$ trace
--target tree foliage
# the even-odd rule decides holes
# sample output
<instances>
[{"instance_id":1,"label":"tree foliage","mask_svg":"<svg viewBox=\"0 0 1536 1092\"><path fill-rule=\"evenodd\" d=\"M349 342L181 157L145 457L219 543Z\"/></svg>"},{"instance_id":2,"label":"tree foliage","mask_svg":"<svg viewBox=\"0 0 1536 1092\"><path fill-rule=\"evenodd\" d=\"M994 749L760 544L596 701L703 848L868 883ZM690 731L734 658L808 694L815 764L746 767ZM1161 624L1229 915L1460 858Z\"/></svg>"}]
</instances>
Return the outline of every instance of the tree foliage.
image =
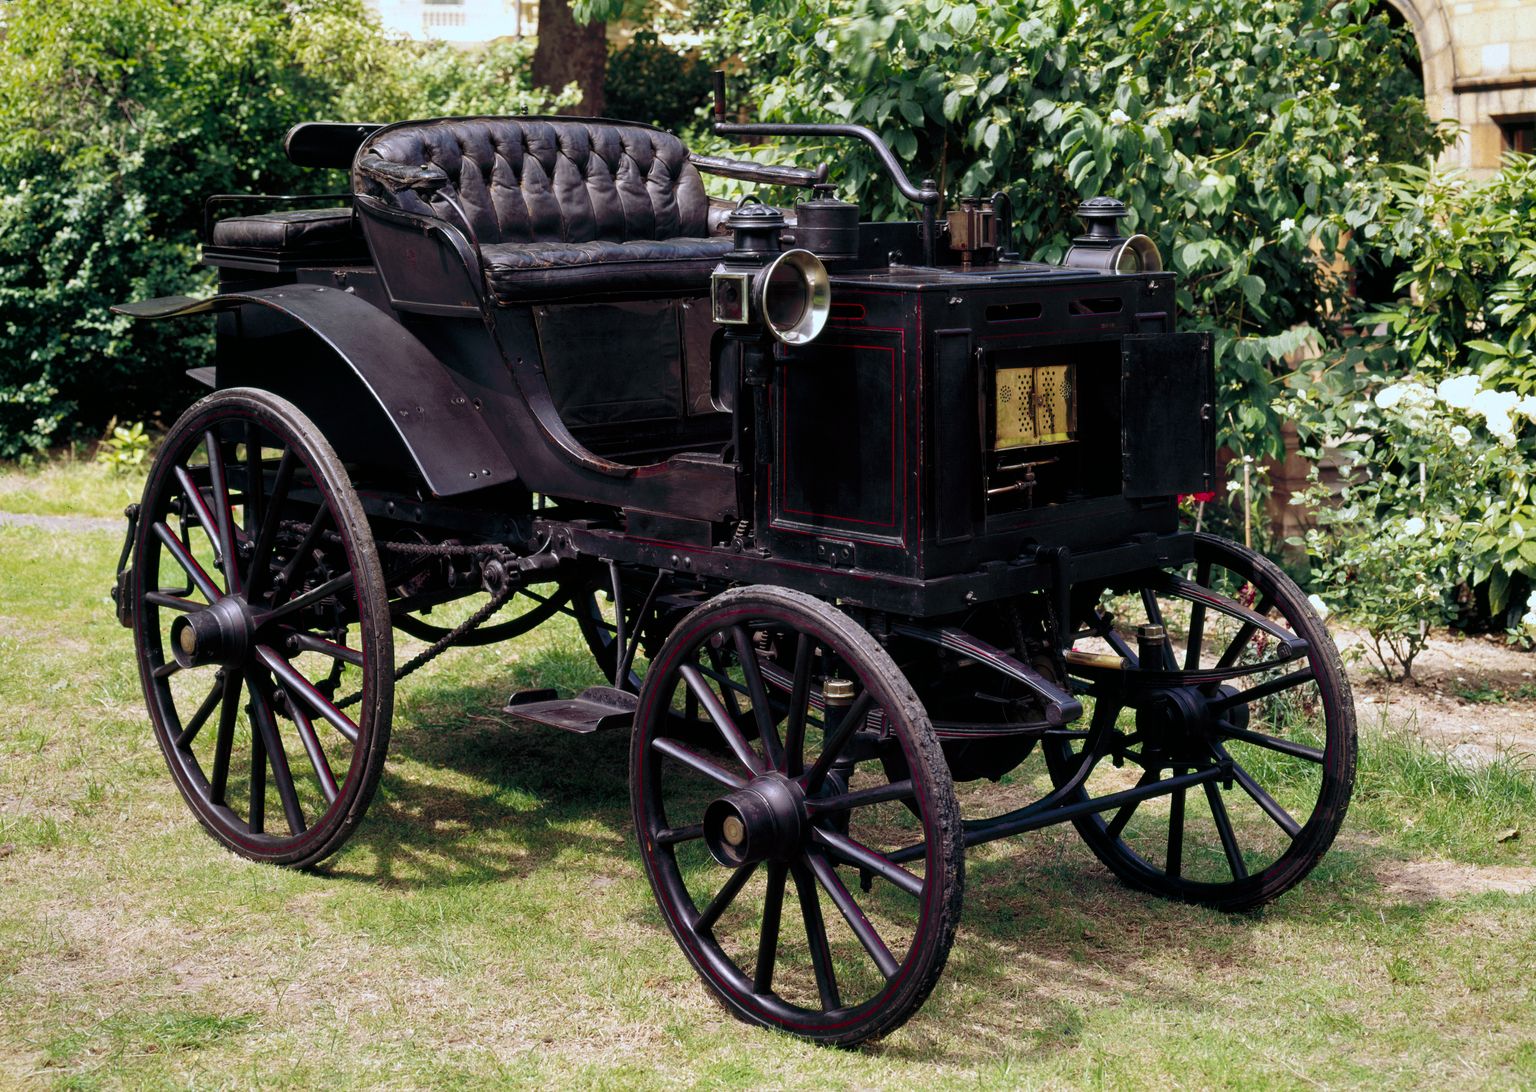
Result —
<instances>
[{"instance_id":1,"label":"tree foliage","mask_svg":"<svg viewBox=\"0 0 1536 1092\"><path fill-rule=\"evenodd\" d=\"M185 401L183 369L206 360L209 334L203 324L136 324L108 312L111 303L209 289L212 281L196 265L196 236L203 198L213 193L334 191L346 184L336 173L296 169L282 154L281 137L296 122L326 118L381 120L456 112L514 112L547 106L547 96L531 91L525 74L528 48L513 43L466 55L444 44L412 45L389 39L361 0L11 0L0 6L0 352L0 457L12 457L48 443L68 418L97 427L111 416L142 417Z\"/></svg>"},{"instance_id":2,"label":"tree foliage","mask_svg":"<svg viewBox=\"0 0 1536 1092\"><path fill-rule=\"evenodd\" d=\"M933 175L949 197L1004 189L1014 196L1019 243L1034 257L1059 260L1077 229L1071 211L1081 199L1105 191L1127 201L1132 226L1151 235L1181 277L1180 304L1187 327L1215 329L1224 407L1220 439L1244 454L1279 453L1279 419L1271 408L1281 356L1299 340L1293 327L1325 325L1342 312L1346 281L1334 271L1359 251L1351 230L1363 223L1350 183L1396 159L1420 159L1442 147L1404 65L1408 41L1364 0L1325 5L1312 0L979 0L756 0L722 8L716 41L737 51L754 110L763 120L851 120L877 129L916 176ZM906 211L898 195L862 146L802 144L791 156L800 162L835 159L838 183L877 218Z\"/></svg>"}]
</instances>

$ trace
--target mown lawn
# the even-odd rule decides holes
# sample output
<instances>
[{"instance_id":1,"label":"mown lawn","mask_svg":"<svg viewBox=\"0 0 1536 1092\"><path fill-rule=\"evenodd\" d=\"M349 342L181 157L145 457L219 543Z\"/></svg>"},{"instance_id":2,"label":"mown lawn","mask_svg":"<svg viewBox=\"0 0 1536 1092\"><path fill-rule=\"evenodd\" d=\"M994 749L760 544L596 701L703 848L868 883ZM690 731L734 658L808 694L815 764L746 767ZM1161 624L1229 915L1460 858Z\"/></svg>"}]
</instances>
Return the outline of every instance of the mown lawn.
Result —
<instances>
[{"instance_id":1,"label":"mown lawn","mask_svg":"<svg viewBox=\"0 0 1536 1092\"><path fill-rule=\"evenodd\" d=\"M1358 796L1341 842L1310 881L1261 913L1233 917L1156 901L1120 887L1067 830L994 845L970 857L965 918L945 978L922 1012L892 1038L854 1053L820 1049L735 1023L710 1001L662 926L631 843L624 740L510 726L498 713L510 689L541 683L569 688L588 677L578 637L559 624L507 647L455 653L402 685L387 776L360 835L316 873L294 873L248 864L222 851L203 833L176 793L146 724L128 634L114 623L107 597L119 536L0 526L0 1085L252 1086L901 1087L1536 1085L1536 776L1517 759L1469 772L1406 739L1365 728ZM0 474L0 510L115 514L133 485L80 466Z\"/></svg>"}]
</instances>

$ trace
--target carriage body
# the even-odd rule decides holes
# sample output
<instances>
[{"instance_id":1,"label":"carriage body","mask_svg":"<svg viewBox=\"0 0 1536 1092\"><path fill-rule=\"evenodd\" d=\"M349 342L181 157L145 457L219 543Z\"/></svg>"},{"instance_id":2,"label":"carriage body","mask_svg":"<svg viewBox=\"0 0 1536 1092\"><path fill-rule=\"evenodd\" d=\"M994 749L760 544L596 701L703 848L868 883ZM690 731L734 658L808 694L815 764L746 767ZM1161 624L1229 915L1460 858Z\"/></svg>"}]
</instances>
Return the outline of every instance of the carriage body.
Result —
<instances>
[{"instance_id":1,"label":"carriage body","mask_svg":"<svg viewBox=\"0 0 1536 1092\"><path fill-rule=\"evenodd\" d=\"M173 428L132 518L114 596L135 637L150 712L173 774L203 824L236 853L308 866L339 848L365 810L387 749L393 682L451 646L511 637L558 613L573 614L608 683L575 695L514 693L509 718L581 733L629 728L640 849L667 922L706 983L736 1015L822 1040L853 1043L897 1027L927 996L954 936L966 847L1069 821L1120 878L1160 893L1236 908L1273 899L1311 869L1342 820L1355 760L1348 692L1323 628L1282 573L1244 550L1181 530L1177 496L1213 488L1215 399L1210 335L1175 330L1175 276L1148 260L1120 265L1113 209L1090 205L1089 259L1058 267L1010 256L1005 201L968 201L940 225L932 186L913 187L873 133L824 127L875 144L920 219L861 224L843 208L829 232L809 201L781 229L707 197L699 169L786 187L823 187L819 172L692 156L669 133L594 119L470 119L377 126L303 125L288 137L297 162L352 171L345 208L218 217L227 197L211 201L203 258L220 272L217 295L123 305L141 320L216 315L216 359L191 373L215 391ZM1033 753L1045 755L1046 794L1000 814L963 814L954 785L1006 777ZM1248 745L1302 764L1301 821L1236 762L1229 749ZM873 925L838 873L902 889L921 903L905 925ZM818 889L874 967L868 986L839 988ZM753 960L723 941L719 919L755 875L762 882ZM722 277L758 291L784 249L797 245L789 303L722 304ZM773 979L790 881L805 924L801 990ZM1216 876L1198 876L1184 848L1186 800L1205 796ZM1245 852L1223 797L1235 788L1285 838ZM714 788L696 824L667 818L678 771ZM731 871L713 901L690 894L689 848ZM1155 855L1132 841L1142 803L1172 830ZM1259 709L1278 695L1312 722L1294 738ZM393 661L394 628L430 643L403 668ZM800 134L819 127L720 124L721 132ZM431 611L474 597L481 609L438 624ZM206 695L176 688L202 668L214 674ZM1094 782L1129 759L1142 777ZM232 788L247 747L243 805ZM771 307L803 309L775 325Z\"/></svg>"}]
</instances>

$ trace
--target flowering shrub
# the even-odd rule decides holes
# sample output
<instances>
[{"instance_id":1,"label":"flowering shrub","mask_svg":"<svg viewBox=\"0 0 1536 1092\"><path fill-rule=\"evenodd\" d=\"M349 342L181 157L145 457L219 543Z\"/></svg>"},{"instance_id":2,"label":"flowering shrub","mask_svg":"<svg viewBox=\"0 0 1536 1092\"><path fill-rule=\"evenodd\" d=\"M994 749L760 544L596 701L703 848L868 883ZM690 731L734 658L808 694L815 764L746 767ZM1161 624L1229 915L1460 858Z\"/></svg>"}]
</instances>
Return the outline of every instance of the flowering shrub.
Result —
<instances>
[{"instance_id":1,"label":"flowering shrub","mask_svg":"<svg viewBox=\"0 0 1536 1092\"><path fill-rule=\"evenodd\" d=\"M1365 629L1382 671L1409 676L1432 623L1454 621L1466 608L1470 587L1486 584L1489 607L1515 633L1536 634L1536 595L1522 608L1516 589L1536 573L1536 507L1530 470L1536 455L1536 397L1486 385L1475 375L1462 373L1431 382L1417 376L1386 383L1363 377L1353 389L1340 392L1318 383L1301 387L1294 400L1318 446L1306 454L1319 459L1327 448L1341 465L1338 493L1314 476L1312 487L1296 499L1313 507L1317 524L1301 539L1312 563L1312 577L1329 606Z\"/></svg>"}]
</instances>

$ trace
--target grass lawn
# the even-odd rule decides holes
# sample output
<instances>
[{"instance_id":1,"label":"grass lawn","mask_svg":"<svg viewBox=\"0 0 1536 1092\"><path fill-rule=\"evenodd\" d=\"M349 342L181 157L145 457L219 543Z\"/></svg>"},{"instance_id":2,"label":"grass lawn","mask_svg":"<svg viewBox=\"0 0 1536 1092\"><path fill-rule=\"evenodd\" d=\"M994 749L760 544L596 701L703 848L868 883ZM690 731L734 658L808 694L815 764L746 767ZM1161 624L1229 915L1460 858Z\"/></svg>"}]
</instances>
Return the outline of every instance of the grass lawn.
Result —
<instances>
[{"instance_id":1,"label":"grass lawn","mask_svg":"<svg viewBox=\"0 0 1536 1092\"><path fill-rule=\"evenodd\" d=\"M984 847L968 860L966 912L947 972L925 1008L901 1031L856 1053L822 1049L736 1023L710 1001L663 926L637 860L628 815L626 739L511 726L498 714L510 689L541 683L569 688L588 676L578 635L557 623L515 644L451 654L401 685L388 773L362 829L343 852L311 874L250 865L218 849L182 804L148 728L127 633L114 622L107 594L120 536L0 524L0 1085L252 1086L901 1087L1536 1085L1536 775L1513 759L1468 771L1406 737L1364 726L1357 794L1341 841L1310 880L1261 913L1232 916L1156 901L1119 886L1066 828ZM79 464L0 473L0 510L114 515L137 485Z\"/></svg>"}]
</instances>

